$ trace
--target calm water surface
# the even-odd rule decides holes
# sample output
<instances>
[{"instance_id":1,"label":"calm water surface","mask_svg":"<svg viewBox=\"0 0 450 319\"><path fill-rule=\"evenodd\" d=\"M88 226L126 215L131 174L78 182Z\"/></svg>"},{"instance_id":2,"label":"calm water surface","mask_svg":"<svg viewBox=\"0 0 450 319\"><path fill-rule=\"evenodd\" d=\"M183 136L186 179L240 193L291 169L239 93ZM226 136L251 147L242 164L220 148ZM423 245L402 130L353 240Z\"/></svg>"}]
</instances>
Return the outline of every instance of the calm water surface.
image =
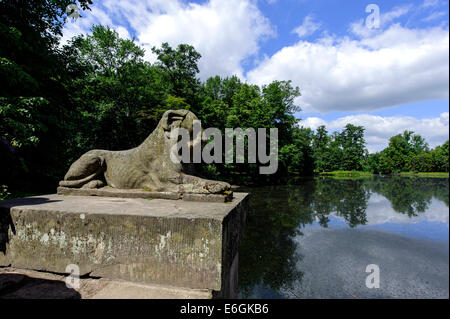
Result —
<instances>
[{"instance_id":1,"label":"calm water surface","mask_svg":"<svg viewBox=\"0 0 450 319\"><path fill-rule=\"evenodd\" d=\"M360 179L343 179L319 178L303 181L299 185L250 188L243 188L239 190L251 193L246 232L240 248L239 261L239 281L240 297L245 298L449 298L449 180L441 178L373 177ZM380 268L380 288L366 288L366 266L374 263Z\"/></svg>"}]
</instances>

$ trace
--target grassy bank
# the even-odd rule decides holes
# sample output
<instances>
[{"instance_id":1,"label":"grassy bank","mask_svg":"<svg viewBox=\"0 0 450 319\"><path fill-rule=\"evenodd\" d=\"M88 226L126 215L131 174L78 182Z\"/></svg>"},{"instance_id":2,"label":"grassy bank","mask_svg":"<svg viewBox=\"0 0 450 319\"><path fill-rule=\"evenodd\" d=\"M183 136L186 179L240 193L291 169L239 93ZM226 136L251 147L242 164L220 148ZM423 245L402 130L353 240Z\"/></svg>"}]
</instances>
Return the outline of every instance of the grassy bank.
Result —
<instances>
[{"instance_id":1,"label":"grassy bank","mask_svg":"<svg viewBox=\"0 0 450 319\"><path fill-rule=\"evenodd\" d=\"M375 175L371 172L357 171L332 171L330 172L320 172L319 175L322 176L326 176L339 178L348 177L369 177ZM432 177L445 178L449 178L449 172L403 172L401 173L395 173L391 175L399 175L405 177Z\"/></svg>"},{"instance_id":2,"label":"grassy bank","mask_svg":"<svg viewBox=\"0 0 450 319\"><path fill-rule=\"evenodd\" d=\"M322 176L341 177L360 177L371 176L375 175L371 172L355 171L333 171L329 172L320 172L319 175Z\"/></svg>"},{"instance_id":3,"label":"grassy bank","mask_svg":"<svg viewBox=\"0 0 450 319\"><path fill-rule=\"evenodd\" d=\"M449 178L449 173L447 172L404 172L400 173L400 176L409 177L432 177Z\"/></svg>"}]
</instances>

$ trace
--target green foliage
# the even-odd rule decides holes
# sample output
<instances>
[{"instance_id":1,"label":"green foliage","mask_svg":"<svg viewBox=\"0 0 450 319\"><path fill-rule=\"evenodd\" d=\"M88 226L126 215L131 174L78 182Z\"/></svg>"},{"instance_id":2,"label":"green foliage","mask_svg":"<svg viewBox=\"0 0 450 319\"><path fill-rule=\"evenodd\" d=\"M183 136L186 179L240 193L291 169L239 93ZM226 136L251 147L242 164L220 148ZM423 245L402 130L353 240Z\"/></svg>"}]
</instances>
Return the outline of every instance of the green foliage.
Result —
<instances>
[{"instance_id":1,"label":"green foliage","mask_svg":"<svg viewBox=\"0 0 450 319\"><path fill-rule=\"evenodd\" d=\"M365 147L364 132L365 129L361 126L355 126L351 124L347 124L343 132L339 135L339 139L342 150L342 156L341 169L346 170L361 170L367 151Z\"/></svg>"},{"instance_id":2,"label":"green foliage","mask_svg":"<svg viewBox=\"0 0 450 319\"><path fill-rule=\"evenodd\" d=\"M327 172L325 173L344 171L358 171L387 174L397 173L410 171L413 172L448 172L449 150L448 141L432 150L430 150L424 138L411 131L405 131L401 134L396 135L390 138L389 142L389 146L380 152L369 154L365 146L364 133L364 127L347 124L341 133L337 132L329 135L324 125L318 127L312 138L312 150L313 154L315 171L320 173ZM343 175L337 173L333 175Z\"/></svg>"},{"instance_id":3,"label":"green foliage","mask_svg":"<svg viewBox=\"0 0 450 319\"><path fill-rule=\"evenodd\" d=\"M311 146L313 133L312 130L303 128L294 127L292 134L292 142L283 146L279 149L280 175L289 176L291 180L300 176L311 175L314 169L314 160L312 156L313 151Z\"/></svg>"},{"instance_id":4,"label":"green foliage","mask_svg":"<svg viewBox=\"0 0 450 319\"><path fill-rule=\"evenodd\" d=\"M4 200L8 198L11 194L12 193L8 192L8 188L7 185L0 185L0 200Z\"/></svg>"},{"instance_id":5,"label":"green foliage","mask_svg":"<svg viewBox=\"0 0 450 319\"><path fill-rule=\"evenodd\" d=\"M403 172L399 174L401 175L399 176L410 177L426 177L445 178L449 178L449 173L447 172Z\"/></svg>"},{"instance_id":6,"label":"green foliage","mask_svg":"<svg viewBox=\"0 0 450 319\"><path fill-rule=\"evenodd\" d=\"M329 144L331 139L324 125L317 127L316 133L313 136L312 146L314 159L315 169L320 172L326 171L330 170L329 162L330 156Z\"/></svg>"},{"instance_id":7,"label":"green foliage","mask_svg":"<svg viewBox=\"0 0 450 319\"><path fill-rule=\"evenodd\" d=\"M169 86L169 91L171 95L184 98L187 104L193 105L197 100L197 94L199 89L200 83L196 76L199 72L197 63L201 56L194 48L195 47L185 44L181 44L175 49L171 48L168 43L163 43L160 48L153 47L152 50L157 57L157 61L155 63L155 67L159 68L164 80Z\"/></svg>"},{"instance_id":8,"label":"green foliage","mask_svg":"<svg viewBox=\"0 0 450 319\"><path fill-rule=\"evenodd\" d=\"M32 188L36 180L44 188L65 170L66 163L62 154L67 130L66 121L67 113L70 109L64 84L69 78L65 66L65 61L59 49L58 44L64 22L65 10L70 1L54 0L35 0L27 1L5 0L0 2L0 80L2 84L0 88L0 141L3 146L0 147L0 162L2 169L0 176L11 188ZM91 0L82 0L77 3L86 10Z\"/></svg>"},{"instance_id":9,"label":"green foliage","mask_svg":"<svg viewBox=\"0 0 450 319\"><path fill-rule=\"evenodd\" d=\"M430 186L433 184L433 180L426 180L411 178L411 179L400 177L393 177L388 183L384 183L381 179L376 179L370 184L373 191L386 197L391 203L393 209L397 212L406 214L410 217L416 216L420 213L424 213L431 203L432 194L429 193L438 188L433 187L425 188L426 183Z\"/></svg>"},{"instance_id":10,"label":"green foliage","mask_svg":"<svg viewBox=\"0 0 450 319\"><path fill-rule=\"evenodd\" d=\"M217 76L209 79L201 85L199 95L200 103L191 106L192 111L202 120L203 127L215 127L221 130L223 136L226 128L240 128L244 130L248 128L278 128L279 156L279 168L276 174L270 175L259 175L259 165L246 163L240 164L216 164L213 171L209 165L205 168L203 173L208 177L213 178L221 177L233 183L258 184L285 182L289 177L312 173L312 160L310 160L311 149L310 149L312 134L310 130L300 129L294 126L298 121L293 114L300 109L294 104L295 97L299 96L299 89L292 86L290 81L276 81L261 87L241 82L237 77L221 78ZM247 152L247 144L245 144L245 152Z\"/></svg>"},{"instance_id":11,"label":"green foliage","mask_svg":"<svg viewBox=\"0 0 450 319\"><path fill-rule=\"evenodd\" d=\"M45 2L44 7L52 12L55 23L52 33L44 33L40 27L35 30L23 27L18 19L12 23L3 16L1 37L10 45L9 51L0 51L0 66L3 76L9 79L0 96L0 136L2 143L3 161L8 160L6 166L16 162L13 175L7 172L1 176L16 188L43 187L54 188L69 164L89 149L98 148L115 150L135 147L155 128L163 112L168 109L191 109L203 121L203 127L216 127L224 132L225 128L278 128L280 165L277 174L269 176L260 176L257 163L207 165L202 169L205 175L215 179L219 178L236 183L265 183L286 181L288 177L311 174L313 167L311 144L312 131L295 127L298 120L292 115L300 110L294 103L294 99L300 95L298 88L293 88L290 81L275 81L261 87L241 82L236 76L228 78L212 77L203 83L196 77L199 71L197 63L201 56L191 45L182 44L173 49L166 43L152 49L158 60L152 65L143 60L144 52L132 39L121 39L117 32L108 27L98 25L92 27L92 33L74 37L61 48L56 46L62 25L64 12L58 7L59 2ZM27 11L35 20L46 19L40 11L32 12L32 6L21 5L20 9ZM24 63L19 57L32 55L38 63ZM90 3L82 0L81 5ZM51 29L47 22L46 29Z\"/></svg>"},{"instance_id":12,"label":"green foliage","mask_svg":"<svg viewBox=\"0 0 450 319\"><path fill-rule=\"evenodd\" d=\"M449 170L449 140L448 140L442 145L437 147L431 151L431 155L433 168L434 171L444 172L448 172Z\"/></svg>"},{"instance_id":13,"label":"green foliage","mask_svg":"<svg viewBox=\"0 0 450 319\"><path fill-rule=\"evenodd\" d=\"M433 170L433 165L432 156L430 152L423 152L419 154L412 156L410 160L409 161L409 165L410 171L425 172L429 172Z\"/></svg>"},{"instance_id":14,"label":"green foliage","mask_svg":"<svg viewBox=\"0 0 450 319\"><path fill-rule=\"evenodd\" d=\"M86 150L92 148L119 149L135 147L137 142L143 140L150 132L150 128L154 128L162 113L167 109L168 95L168 90L160 70L143 61L144 50L135 44L133 40L121 39L116 31L104 26L93 26L91 35L82 35L74 38L64 48L64 52L67 59L76 63L79 74L74 75L74 79L67 84L67 89L70 93L70 99L75 103L77 122L82 126L74 136L75 142L79 148Z\"/></svg>"},{"instance_id":15,"label":"green foliage","mask_svg":"<svg viewBox=\"0 0 450 319\"><path fill-rule=\"evenodd\" d=\"M448 162L449 158L448 141L441 145L430 151L429 147L425 141L420 135L416 135L411 131L403 131L405 133L396 135L390 138L389 146L380 152L369 155L367 166L371 172L384 174L406 172L443 172L448 171Z\"/></svg>"},{"instance_id":16,"label":"green foliage","mask_svg":"<svg viewBox=\"0 0 450 319\"><path fill-rule=\"evenodd\" d=\"M143 141L156 126L164 111L168 109L190 109L200 118L204 127L217 127L224 133L225 128L278 128L279 163L278 171L271 175L259 175L259 164L250 163L205 165L201 168L205 177L241 184L267 184L284 183L316 171L349 170L369 169L378 172L391 172L405 170L427 170L448 171L448 143L430 151L422 138L410 132L391 138L390 146L379 154L367 155L364 139L364 128L348 124L342 132L329 135L324 126L315 132L297 126L298 119L293 115L301 110L294 102L301 92L288 81L277 81L261 86L244 83L237 77L212 77L203 82L198 79L198 62L201 56L192 46L185 44L172 48L166 43L151 50L158 57L154 64L144 61L144 50L135 43L134 39L123 39L111 28L98 25L92 27L92 33L75 37L62 47L58 45L66 16L65 9L70 1L56 0L42 0L22 1L6 0L0 2L0 78L0 173L1 182L9 185L10 189L31 192L53 190L71 163L89 149L100 148L114 150L131 148ZM81 0L76 3L84 9L89 9L90 0Z\"/></svg>"},{"instance_id":17,"label":"green foliage","mask_svg":"<svg viewBox=\"0 0 450 319\"><path fill-rule=\"evenodd\" d=\"M331 176L340 178L341 177L345 178L348 177L352 177L352 178L356 177L360 177L373 176L373 173L364 171L356 171L352 170L354 171L336 171L326 172L322 172L318 175L325 176Z\"/></svg>"},{"instance_id":18,"label":"green foliage","mask_svg":"<svg viewBox=\"0 0 450 319\"><path fill-rule=\"evenodd\" d=\"M49 101L41 97L32 97L28 98L24 97L10 98L0 97L0 136L10 142L13 147L20 148L24 146L34 146L38 144L40 133L46 131L45 121L42 117L43 110L48 105Z\"/></svg>"},{"instance_id":19,"label":"green foliage","mask_svg":"<svg viewBox=\"0 0 450 319\"><path fill-rule=\"evenodd\" d=\"M368 153L365 146L364 133L364 127L360 126L355 126L351 124L347 124L341 133L335 132L329 136L325 126L318 127L313 137L312 146L314 157L315 171L320 172L342 170L362 170L365 164Z\"/></svg>"}]
</instances>

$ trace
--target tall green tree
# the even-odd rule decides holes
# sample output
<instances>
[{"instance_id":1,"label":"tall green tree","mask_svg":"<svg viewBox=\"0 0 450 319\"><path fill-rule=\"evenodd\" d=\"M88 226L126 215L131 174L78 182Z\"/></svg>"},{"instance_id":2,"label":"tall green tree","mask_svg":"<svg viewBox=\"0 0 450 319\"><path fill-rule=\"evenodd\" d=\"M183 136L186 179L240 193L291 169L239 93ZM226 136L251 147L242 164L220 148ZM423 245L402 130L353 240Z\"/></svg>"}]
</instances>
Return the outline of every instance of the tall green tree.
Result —
<instances>
[{"instance_id":1,"label":"tall green tree","mask_svg":"<svg viewBox=\"0 0 450 319\"><path fill-rule=\"evenodd\" d=\"M389 146L382 151L380 157L380 168L381 172L386 173L406 171L414 171L420 168L413 159L414 157L424 152L429 150L427 144L423 138L412 131L405 130L402 134L395 135L389 139Z\"/></svg>"},{"instance_id":2,"label":"tall green tree","mask_svg":"<svg viewBox=\"0 0 450 319\"><path fill-rule=\"evenodd\" d=\"M312 148L314 158L315 170L321 172L339 170L362 170L368 154L365 144L364 135L364 127L347 124L342 132L333 132L330 136L328 133L324 125L318 127L313 137Z\"/></svg>"},{"instance_id":3,"label":"tall green tree","mask_svg":"<svg viewBox=\"0 0 450 319\"><path fill-rule=\"evenodd\" d=\"M211 174L222 176L236 183L272 183L284 179L290 174L286 172L302 172L313 169L307 159L310 153L310 132L294 128L298 120L294 115L299 109L294 102L295 98L300 94L298 88L292 86L290 81L275 81L262 87L241 82L236 76L228 78L213 77L209 79L201 86L201 103L191 109L201 118L204 127L217 127L224 133L225 128L240 128L244 130L248 128L267 128L278 128L279 158L279 168L276 174L269 176L259 175L259 165L247 163L239 164L221 164L207 167ZM245 149L247 153L247 143Z\"/></svg>"},{"instance_id":4,"label":"tall green tree","mask_svg":"<svg viewBox=\"0 0 450 319\"><path fill-rule=\"evenodd\" d=\"M440 146L438 146L434 149L431 152L431 156L433 164L433 169L434 171L443 172L448 172L449 170L449 141L448 139L445 143Z\"/></svg>"},{"instance_id":5,"label":"tall green tree","mask_svg":"<svg viewBox=\"0 0 450 319\"><path fill-rule=\"evenodd\" d=\"M341 170L362 170L363 163L365 160L366 150L364 136L364 127L360 126L356 126L351 124L347 124L344 129L339 136L339 141L342 149Z\"/></svg>"},{"instance_id":6,"label":"tall green tree","mask_svg":"<svg viewBox=\"0 0 450 319\"><path fill-rule=\"evenodd\" d=\"M333 132L330 137L330 140L328 154L328 171L333 171L342 169L343 150L341 142L341 137L339 132Z\"/></svg>"},{"instance_id":7,"label":"tall green tree","mask_svg":"<svg viewBox=\"0 0 450 319\"><path fill-rule=\"evenodd\" d=\"M317 128L316 132L313 136L312 145L313 154L314 158L315 169L320 172L324 171L329 170L329 158L330 154L329 149L330 138L327 131L325 126L323 124Z\"/></svg>"},{"instance_id":8,"label":"tall green tree","mask_svg":"<svg viewBox=\"0 0 450 319\"><path fill-rule=\"evenodd\" d=\"M192 105L198 103L197 96L200 86L200 82L196 75L199 73L198 62L201 57L200 53L197 52L193 46L186 44L179 44L176 49L172 48L168 43L163 43L160 48L154 47L153 46L152 51L158 57L154 65L161 69L165 82L170 85L170 94L176 97L184 98L187 104Z\"/></svg>"},{"instance_id":9,"label":"tall green tree","mask_svg":"<svg viewBox=\"0 0 450 319\"><path fill-rule=\"evenodd\" d=\"M67 93L63 84L69 80L65 67L65 62L58 47L59 38L65 21L65 9L70 2L59 0L5 0L0 2L0 73L0 80L2 84L0 88L0 142L5 146L0 147L0 179L14 187L22 187L31 188L37 185L44 187L51 184L62 169L62 162L58 155L66 148L62 140L67 134L64 125L70 105L67 101ZM88 9L91 0L83 0L76 2L84 9Z\"/></svg>"},{"instance_id":10,"label":"tall green tree","mask_svg":"<svg viewBox=\"0 0 450 319\"><path fill-rule=\"evenodd\" d=\"M104 26L97 25L92 27L92 34L78 36L69 41L68 45L64 47L65 53L72 61L76 61L78 70L84 71L68 85L72 101L76 102L78 122L85 127L79 130L83 134L76 137L76 142L81 149L97 148L116 149L121 149L133 147L144 139L156 125L161 115L166 109L167 102L175 102L169 99L169 87L165 83L164 76L157 67L152 66L143 60L144 52L133 40L120 38L116 31Z\"/></svg>"}]
</instances>

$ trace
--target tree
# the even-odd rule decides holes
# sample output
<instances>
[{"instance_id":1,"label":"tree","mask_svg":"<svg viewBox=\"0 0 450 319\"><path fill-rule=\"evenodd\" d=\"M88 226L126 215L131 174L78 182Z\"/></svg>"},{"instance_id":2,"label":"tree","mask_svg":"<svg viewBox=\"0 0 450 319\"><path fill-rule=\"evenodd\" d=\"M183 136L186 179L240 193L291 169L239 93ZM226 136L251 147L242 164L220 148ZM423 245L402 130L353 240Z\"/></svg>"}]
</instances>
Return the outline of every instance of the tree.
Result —
<instances>
[{"instance_id":1,"label":"tree","mask_svg":"<svg viewBox=\"0 0 450 319\"><path fill-rule=\"evenodd\" d=\"M337 132L333 132L330 137L329 149L327 161L328 161L328 165L327 166L329 171L341 170L342 168L343 149L342 148L340 134Z\"/></svg>"},{"instance_id":2,"label":"tree","mask_svg":"<svg viewBox=\"0 0 450 319\"><path fill-rule=\"evenodd\" d=\"M365 157L366 152L364 136L364 127L360 126L355 126L351 124L347 124L344 130L340 133L339 137L339 141L342 149L341 169L346 170L361 170Z\"/></svg>"},{"instance_id":3,"label":"tree","mask_svg":"<svg viewBox=\"0 0 450 319\"><path fill-rule=\"evenodd\" d=\"M416 156L428 150L428 146L422 137L414 134L414 132L405 130L402 135L401 133L390 138L389 146L381 152L380 161L380 170L385 173L408 171L415 171L419 167L415 167L416 162L412 160L414 156Z\"/></svg>"},{"instance_id":4,"label":"tree","mask_svg":"<svg viewBox=\"0 0 450 319\"><path fill-rule=\"evenodd\" d=\"M413 170L419 172L429 172L433 171L433 163L432 154L429 152L423 152L417 155L413 155L411 159L410 160L410 166L414 168Z\"/></svg>"},{"instance_id":5,"label":"tree","mask_svg":"<svg viewBox=\"0 0 450 319\"><path fill-rule=\"evenodd\" d=\"M311 129L294 127L292 134L292 143L282 146L279 151L279 158L281 169L284 170L283 175L292 176L290 177L308 176L312 175L314 170L314 159L311 145L313 137L313 132Z\"/></svg>"},{"instance_id":6,"label":"tree","mask_svg":"<svg viewBox=\"0 0 450 319\"><path fill-rule=\"evenodd\" d=\"M168 97L169 88L164 81L164 77L158 68L151 65L143 60L144 52L133 40L120 38L117 32L107 27L98 25L92 27L92 34L74 37L64 49L65 54L73 61L77 61L79 70L85 70L68 85L72 100L77 102L77 110L78 122L86 126L81 130L82 136L77 137L77 142L81 149L86 150L91 148L122 149L134 147L144 139L156 125L161 115L173 101Z\"/></svg>"},{"instance_id":7,"label":"tree","mask_svg":"<svg viewBox=\"0 0 450 319\"><path fill-rule=\"evenodd\" d=\"M315 170L320 172L338 170L359 170L363 169L363 165L366 160L367 152L365 147L364 132L364 127L360 126L355 126L351 124L347 124L341 133L335 132L329 136L325 126L319 126L313 138L313 146Z\"/></svg>"},{"instance_id":8,"label":"tree","mask_svg":"<svg viewBox=\"0 0 450 319\"><path fill-rule=\"evenodd\" d=\"M294 113L301 110L299 106L295 104L295 99L301 95L298 87L293 87L291 81L273 81L273 82L262 87L261 93L263 100L262 112L258 112L255 116L264 116L264 121L272 126L278 128L279 143L284 144L292 141L292 129L299 119L295 118Z\"/></svg>"},{"instance_id":9,"label":"tree","mask_svg":"<svg viewBox=\"0 0 450 319\"><path fill-rule=\"evenodd\" d=\"M380 165L380 159L381 155L380 152L376 152L376 153L369 154L367 161L367 170L374 173L378 173L382 172Z\"/></svg>"},{"instance_id":10,"label":"tree","mask_svg":"<svg viewBox=\"0 0 450 319\"><path fill-rule=\"evenodd\" d=\"M323 125L318 127L315 134L313 135L312 144L313 153L315 168L317 171L322 172L329 169L329 148L330 138L326 129L327 128Z\"/></svg>"},{"instance_id":11,"label":"tree","mask_svg":"<svg viewBox=\"0 0 450 319\"><path fill-rule=\"evenodd\" d=\"M152 52L157 55L157 60L154 65L161 69L165 81L171 85L170 94L176 97L184 98L188 104L192 106L197 103L196 96L199 90L200 83L196 76L199 72L197 63L201 56L191 45L181 44L175 49L171 48L168 43L163 43L160 48L153 47Z\"/></svg>"},{"instance_id":12,"label":"tree","mask_svg":"<svg viewBox=\"0 0 450 319\"><path fill-rule=\"evenodd\" d=\"M406 178L394 176L387 182L382 179L367 180L367 186L370 191L380 194L390 201L392 207L397 213L407 214L410 218L426 211L431 203L431 200L434 192L441 189L442 184L449 184L441 181L433 181L432 179L424 178Z\"/></svg>"},{"instance_id":13,"label":"tree","mask_svg":"<svg viewBox=\"0 0 450 319\"><path fill-rule=\"evenodd\" d=\"M64 22L65 10L70 1L56 0L5 0L0 2L0 80L2 84L0 88L0 140L9 146L1 149L0 158L9 158L14 155L15 160L9 165L7 174L0 173L1 177L8 176L5 180L11 188L20 187L30 188L38 185L43 188L48 187L61 172L64 162L54 154L62 153L66 146L63 140L67 134L65 124L70 108L64 84L69 78L58 44ZM90 0L82 0L77 2L83 9L89 9Z\"/></svg>"},{"instance_id":14,"label":"tree","mask_svg":"<svg viewBox=\"0 0 450 319\"><path fill-rule=\"evenodd\" d=\"M310 132L294 127L298 120L294 115L299 109L294 102L295 98L300 95L298 87L292 87L291 81L275 81L267 85L260 86L243 83L235 76L227 78L221 78L217 76L208 79L201 87L199 94L200 104L191 108L201 119L203 127L217 127L224 133L225 128L240 128L244 130L248 128L278 128L279 168L276 174L266 176L260 175L258 165L249 163L237 164L219 164L207 166L205 174L211 177L222 176L235 183L273 183L285 180L288 176L295 175L300 172L307 172L312 169L309 162L310 146ZM245 144L245 152L247 152L247 144Z\"/></svg>"},{"instance_id":15,"label":"tree","mask_svg":"<svg viewBox=\"0 0 450 319\"><path fill-rule=\"evenodd\" d=\"M434 171L443 172L448 172L449 170L449 141L448 139L445 143L440 146L438 146L434 149L431 152L431 156L433 164L433 169Z\"/></svg>"}]
</instances>

